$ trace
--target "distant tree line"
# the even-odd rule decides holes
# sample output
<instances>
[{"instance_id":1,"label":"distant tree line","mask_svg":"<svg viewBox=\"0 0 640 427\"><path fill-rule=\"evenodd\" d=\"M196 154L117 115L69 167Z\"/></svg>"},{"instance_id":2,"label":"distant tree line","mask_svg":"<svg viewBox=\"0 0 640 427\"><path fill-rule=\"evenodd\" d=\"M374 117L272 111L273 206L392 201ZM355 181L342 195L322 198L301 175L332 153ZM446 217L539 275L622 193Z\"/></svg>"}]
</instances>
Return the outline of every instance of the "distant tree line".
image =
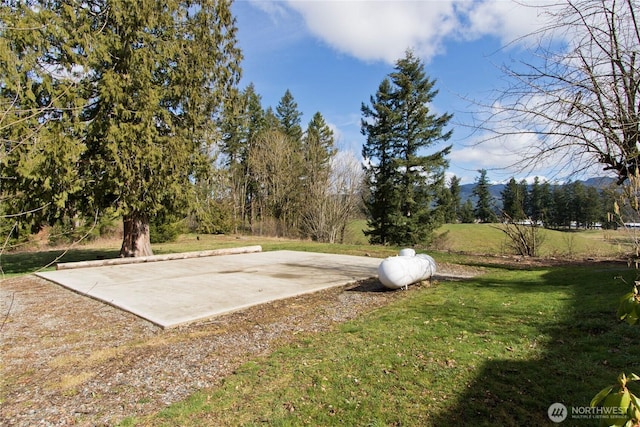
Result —
<instances>
[{"instance_id":1,"label":"distant tree line","mask_svg":"<svg viewBox=\"0 0 640 427\"><path fill-rule=\"evenodd\" d=\"M578 181L559 184L550 184L546 182L542 182L536 177L531 185L523 181L518 183L512 177L502 193L503 212L514 220L522 220L529 219L535 222L541 222L548 228L592 228L597 225L604 228L611 228L616 226L616 222L610 217L616 199L615 194L615 189L602 190L592 186L587 186Z\"/></svg>"},{"instance_id":2,"label":"distant tree line","mask_svg":"<svg viewBox=\"0 0 640 427\"><path fill-rule=\"evenodd\" d=\"M535 177L531 183L523 179L519 181L512 177L504 187L500 194L500 198L496 200L489 191L490 184L486 170L480 170L472 193L474 201L470 198L461 204L460 193L460 180L455 176L451 179L447 190L448 200L446 219L450 223L459 222L466 223L477 222L492 223L507 220L518 222L531 222L545 227L562 229L599 227L606 228L613 228L617 226L616 219L611 217L616 201L620 199L619 189L614 187L599 188L576 181L564 183L550 183ZM628 213L627 218L632 218Z\"/></svg>"}]
</instances>

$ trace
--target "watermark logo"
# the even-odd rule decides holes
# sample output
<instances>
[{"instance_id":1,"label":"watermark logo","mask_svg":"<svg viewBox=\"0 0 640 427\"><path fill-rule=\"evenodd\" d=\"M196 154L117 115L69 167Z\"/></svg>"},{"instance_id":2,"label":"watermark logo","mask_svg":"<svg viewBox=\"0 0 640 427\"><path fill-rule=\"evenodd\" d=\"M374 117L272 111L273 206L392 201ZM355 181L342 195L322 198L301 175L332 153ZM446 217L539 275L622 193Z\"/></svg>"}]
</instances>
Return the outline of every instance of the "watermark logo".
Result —
<instances>
[{"instance_id":1,"label":"watermark logo","mask_svg":"<svg viewBox=\"0 0 640 427\"><path fill-rule=\"evenodd\" d=\"M570 417L572 419L594 419L615 420L625 417L626 413L625 408L615 407L603 407L575 406L570 408L570 410L562 403L557 402L550 405L547 411L548 418L555 423L560 423Z\"/></svg>"},{"instance_id":2,"label":"watermark logo","mask_svg":"<svg viewBox=\"0 0 640 427\"><path fill-rule=\"evenodd\" d=\"M550 405L547 412L549 418L552 422L557 423L563 422L567 418L568 414L567 408L564 404L556 402Z\"/></svg>"}]
</instances>

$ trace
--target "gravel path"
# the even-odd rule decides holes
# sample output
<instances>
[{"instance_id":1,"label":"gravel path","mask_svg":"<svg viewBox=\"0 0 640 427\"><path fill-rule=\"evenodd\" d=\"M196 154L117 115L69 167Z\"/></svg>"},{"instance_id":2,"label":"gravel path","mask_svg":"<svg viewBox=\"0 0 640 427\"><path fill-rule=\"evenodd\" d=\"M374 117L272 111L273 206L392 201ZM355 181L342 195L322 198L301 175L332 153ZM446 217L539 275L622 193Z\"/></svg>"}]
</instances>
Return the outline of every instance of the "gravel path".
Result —
<instances>
[{"instance_id":1,"label":"gravel path","mask_svg":"<svg viewBox=\"0 0 640 427\"><path fill-rule=\"evenodd\" d=\"M114 425L125 417L153 413L174 402L182 400L198 389L215 386L242 363L295 339L298 334L322 332L361 314L394 301L427 285L413 285L406 291L387 291L374 279L262 305L171 330L163 330L133 315L72 292L34 275L0 282L0 424L8 426L61 426L72 425L91 426ZM469 276L478 273L457 266L439 266L439 275Z\"/></svg>"}]
</instances>

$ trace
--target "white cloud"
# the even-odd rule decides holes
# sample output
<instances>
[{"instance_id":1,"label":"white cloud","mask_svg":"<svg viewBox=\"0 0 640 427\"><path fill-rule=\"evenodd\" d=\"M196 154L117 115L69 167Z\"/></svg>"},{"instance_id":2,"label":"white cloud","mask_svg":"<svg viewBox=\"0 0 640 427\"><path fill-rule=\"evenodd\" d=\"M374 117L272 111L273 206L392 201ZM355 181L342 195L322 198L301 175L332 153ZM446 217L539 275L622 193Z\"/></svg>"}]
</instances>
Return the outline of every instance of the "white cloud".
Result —
<instances>
[{"instance_id":1,"label":"white cloud","mask_svg":"<svg viewBox=\"0 0 640 427\"><path fill-rule=\"evenodd\" d=\"M548 166L541 158L539 163L527 159L537 157L531 152L536 150L542 144L539 135L527 128L518 117L514 117L498 103L495 103L490 110L477 117L487 127L467 137L465 144L455 144L450 156L451 163L464 169L469 165L476 170L481 169L492 170L494 174L510 177L514 175L533 173Z\"/></svg>"},{"instance_id":2,"label":"white cloud","mask_svg":"<svg viewBox=\"0 0 640 427\"><path fill-rule=\"evenodd\" d=\"M257 25L250 20L246 22L240 22L238 26L253 26L249 32L251 39L245 40L250 48L258 45L261 54L277 52L284 50L289 49L303 38L308 36L308 31L304 22L301 21L299 15L288 7L286 3L281 1L249 0L249 4L256 9L264 13L269 19L270 23L266 25Z\"/></svg>"},{"instance_id":3,"label":"white cloud","mask_svg":"<svg viewBox=\"0 0 640 427\"><path fill-rule=\"evenodd\" d=\"M594 164L593 156L578 145L573 145L572 140L564 137L564 133L556 136L544 130L550 124L535 116L525 115L496 103L483 122L483 129L469 137L466 144L455 145L450 156L453 165L463 169L486 169L503 178L515 176L532 177L536 176L550 180L565 180L575 174L597 175L597 171L590 166ZM561 114L554 110L555 106L546 102L546 106L548 115ZM533 105L543 102L533 95L530 100Z\"/></svg>"},{"instance_id":4,"label":"white cloud","mask_svg":"<svg viewBox=\"0 0 640 427\"><path fill-rule=\"evenodd\" d=\"M313 35L337 50L365 61L383 61L393 63L402 56L407 48L411 48L426 62L445 51L445 41L454 39L473 40L487 35L497 37L506 45L516 39L539 28L543 21L540 9L535 7L536 3L549 5L548 1L531 2L524 4L506 0L487 0L479 2L468 2L457 0L425 1L386 0L380 1L355 0L345 1L313 1L287 0L286 2L256 1L252 3L274 16L282 16L284 4L301 14L308 29Z\"/></svg>"},{"instance_id":5,"label":"white cloud","mask_svg":"<svg viewBox=\"0 0 640 427\"><path fill-rule=\"evenodd\" d=\"M505 137L496 137L476 145L468 145L459 149L452 150L450 157L452 161L456 163L471 164L476 166L476 169L486 168L512 170L517 169L517 163L522 160L521 154L522 150L536 143L536 139L533 135L527 134L522 134Z\"/></svg>"},{"instance_id":6,"label":"white cloud","mask_svg":"<svg viewBox=\"0 0 640 427\"><path fill-rule=\"evenodd\" d=\"M465 24L460 27L459 34L466 39L476 39L487 35L498 37L505 46L518 40L522 42L521 38L547 25L547 15L540 6L547 8L558 7L547 0L538 1L518 2L506 0L488 0L480 2L465 3L466 7L460 6L459 11Z\"/></svg>"},{"instance_id":7,"label":"white cloud","mask_svg":"<svg viewBox=\"0 0 640 427\"><path fill-rule=\"evenodd\" d=\"M412 48L424 58L431 58L442 50L442 38L453 31L457 25L453 3L446 1L429 2L415 1L288 1L289 6L299 12L304 19L311 33L339 51L349 54L360 59L369 61L382 60L392 63L402 56L406 48Z\"/></svg>"}]
</instances>

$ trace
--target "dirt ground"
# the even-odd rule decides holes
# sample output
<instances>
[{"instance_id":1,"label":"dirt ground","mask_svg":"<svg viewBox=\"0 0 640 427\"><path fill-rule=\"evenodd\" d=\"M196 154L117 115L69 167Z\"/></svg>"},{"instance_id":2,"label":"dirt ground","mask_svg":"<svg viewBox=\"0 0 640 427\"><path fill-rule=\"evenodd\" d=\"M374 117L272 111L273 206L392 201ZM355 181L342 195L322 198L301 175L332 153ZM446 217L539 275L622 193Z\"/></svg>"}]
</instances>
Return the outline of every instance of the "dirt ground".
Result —
<instances>
[{"instance_id":1,"label":"dirt ground","mask_svg":"<svg viewBox=\"0 0 640 427\"><path fill-rule=\"evenodd\" d=\"M431 284L427 282L409 287L409 291L387 291L374 279L262 305L174 329L164 330L131 314L73 292L35 276L4 280L0 285L0 425L12 426L114 425L125 417L153 413L201 388L213 387L242 363L295 339L298 334L325 331L360 314L382 306ZM450 265L439 265L438 274L459 277L476 275L479 270Z\"/></svg>"}]
</instances>

